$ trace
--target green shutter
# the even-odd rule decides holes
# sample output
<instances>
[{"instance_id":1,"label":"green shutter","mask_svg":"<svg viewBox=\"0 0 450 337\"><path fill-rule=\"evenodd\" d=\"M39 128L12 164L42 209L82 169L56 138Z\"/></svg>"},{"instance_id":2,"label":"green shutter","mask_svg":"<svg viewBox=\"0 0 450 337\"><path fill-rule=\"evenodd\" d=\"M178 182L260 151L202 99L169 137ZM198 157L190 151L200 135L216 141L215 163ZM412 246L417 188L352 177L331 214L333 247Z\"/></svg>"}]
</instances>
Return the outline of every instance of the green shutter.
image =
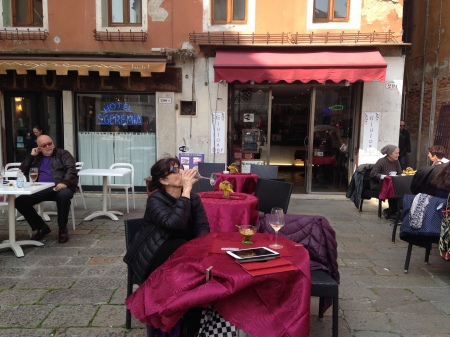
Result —
<instances>
[{"instance_id":1,"label":"green shutter","mask_svg":"<svg viewBox=\"0 0 450 337\"><path fill-rule=\"evenodd\" d=\"M101 7L102 25L102 27L108 27L108 0L102 0Z\"/></svg>"},{"instance_id":2,"label":"green shutter","mask_svg":"<svg viewBox=\"0 0 450 337\"><path fill-rule=\"evenodd\" d=\"M11 1L9 0L2 0L3 14L2 12L3 18L3 26L6 27L12 27L12 20Z\"/></svg>"}]
</instances>

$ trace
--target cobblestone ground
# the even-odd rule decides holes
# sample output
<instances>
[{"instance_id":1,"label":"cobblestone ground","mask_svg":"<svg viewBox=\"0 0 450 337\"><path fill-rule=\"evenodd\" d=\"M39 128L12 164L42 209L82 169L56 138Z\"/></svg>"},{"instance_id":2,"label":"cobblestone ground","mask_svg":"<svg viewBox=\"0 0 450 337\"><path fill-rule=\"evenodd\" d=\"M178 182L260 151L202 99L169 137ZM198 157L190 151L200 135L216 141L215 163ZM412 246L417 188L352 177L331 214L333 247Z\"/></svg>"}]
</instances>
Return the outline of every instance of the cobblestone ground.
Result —
<instances>
[{"instance_id":1,"label":"cobblestone ground","mask_svg":"<svg viewBox=\"0 0 450 337\"><path fill-rule=\"evenodd\" d=\"M54 336L60 337L129 336L145 336L144 325L133 319L131 332L125 329L126 265L121 261L125 252L123 219L143 217L146 197L141 194L136 201L136 209L114 221L104 218L83 222L84 217L101 207L101 196L90 195L86 198L87 210L83 209L79 198L75 213L77 226L75 231L70 230L70 241L65 244L57 244L57 226L54 216L49 223L53 231L46 238L44 247L24 247L24 258L17 258L10 249L0 250L0 337ZM402 272L408 244L398 239L392 244L391 239L392 228L387 220L377 218L376 202L365 202L363 212L359 213L351 201L339 196L318 197L305 195L293 195L288 214L314 214L326 216L337 233L339 263L341 276L339 312L339 336L371 337L450 336L450 265L439 257L435 246L432 251L429 265L423 264L424 250L414 246L408 275ZM324 320L318 321L318 300L313 298L311 302L311 337L331 337L331 310L326 311ZM8 238L7 211L0 213L0 242ZM23 221L17 223L16 233L18 240L28 238L28 225ZM124 196L118 195L113 198L113 210L126 211Z\"/></svg>"}]
</instances>

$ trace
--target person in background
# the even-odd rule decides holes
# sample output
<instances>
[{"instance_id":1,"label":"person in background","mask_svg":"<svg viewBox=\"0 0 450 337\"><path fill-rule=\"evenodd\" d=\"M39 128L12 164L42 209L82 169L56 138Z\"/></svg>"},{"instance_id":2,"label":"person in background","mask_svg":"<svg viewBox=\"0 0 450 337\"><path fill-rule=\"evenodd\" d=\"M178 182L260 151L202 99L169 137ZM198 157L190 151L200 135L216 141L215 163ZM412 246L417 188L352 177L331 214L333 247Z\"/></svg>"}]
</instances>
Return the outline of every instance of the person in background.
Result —
<instances>
[{"instance_id":1,"label":"person in background","mask_svg":"<svg viewBox=\"0 0 450 337\"><path fill-rule=\"evenodd\" d=\"M406 154L410 153L411 151L410 136L409 132L405 129L405 121L401 119L400 123L399 144L400 153L399 158L400 166L403 171L406 167Z\"/></svg>"},{"instance_id":2,"label":"person in background","mask_svg":"<svg viewBox=\"0 0 450 337\"><path fill-rule=\"evenodd\" d=\"M73 156L66 150L56 148L51 138L46 135L42 135L37 138L37 143L38 147L32 149L31 153L25 158L20 167L23 173L28 176L31 167L37 167L39 171L37 182L54 182L55 186L46 189L30 195L22 195L17 198L15 204L16 209L23 215L33 231L38 230L32 237L33 240L41 240L52 231L39 215L33 206L44 201L56 201L58 213L57 218L59 230L59 243L64 243L69 241L69 235L67 229L68 216L72 198L75 192L77 185L77 177L76 162Z\"/></svg>"},{"instance_id":3,"label":"person in background","mask_svg":"<svg viewBox=\"0 0 450 337\"><path fill-rule=\"evenodd\" d=\"M42 135L45 134L43 128L39 125L35 125L32 130L33 135L30 136L30 139L26 147L28 153L31 153L32 149L38 147L37 142L37 138Z\"/></svg>"},{"instance_id":4,"label":"person in background","mask_svg":"<svg viewBox=\"0 0 450 337\"><path fill-rule=\"evenodd\" d=\"M444 157L445 153L445 150L443 146L437 145L431 146L433 147L428 148L428 156L432 163L432 166L440 165L442 163L448 162L448 159L446 162Z\"/></svg>"},{"instance_id":5,"label":"person in background","mask_svg":"<svg viewBox=\"0 0 450 337\"><path fill-rule=\"evenodd\" d=\"M432 185L436 188L435 196L441 198L447 199L449 197L450 191L450 163L447 163L442 165L441 164L442 168L438 174L436 174L432 181Z\"/></svg>"},{"instance_id":6,"label":"person in background","mask_svg":"<svg viewBox=\"0 0 450 337\"><path fill-rule=\"evenodd\" d=\"M209 223L200 197L192 191L196 170L184 170L177 157L167 157L157 161L151 168L151 181L149 185L150 191L155 191L148 199L143 221L143 227L136 237L124 258L125 262L129 265L137 277L142 283L157 268L164 263L175 250L188 241L202 236L210 232ZM200 323L200 317L195 317L195 323ZM191 314L197 316L199 312Z\"/></svg>"},{"instance_id":7,"label":"person in background","mask_svg":"<svg viewBox=\"0 0 450 337\"><path fill-rule=\"evenodd\" d=\"M384 154L385 156L381 158L374 164L370 174L371 179L370 184L371 189L379 190L381 186L381 181L388 175L392 172L394 172L398 175L402 174L402 170L399 161L398 161L400 150L396 145L387 145L380 150L381 154ZM388 199L389 207L388 209L383 210L383 214L386 219L390 218L395 216L397 211L397 203L395 199Z\"/></svg>"}]
</instances>

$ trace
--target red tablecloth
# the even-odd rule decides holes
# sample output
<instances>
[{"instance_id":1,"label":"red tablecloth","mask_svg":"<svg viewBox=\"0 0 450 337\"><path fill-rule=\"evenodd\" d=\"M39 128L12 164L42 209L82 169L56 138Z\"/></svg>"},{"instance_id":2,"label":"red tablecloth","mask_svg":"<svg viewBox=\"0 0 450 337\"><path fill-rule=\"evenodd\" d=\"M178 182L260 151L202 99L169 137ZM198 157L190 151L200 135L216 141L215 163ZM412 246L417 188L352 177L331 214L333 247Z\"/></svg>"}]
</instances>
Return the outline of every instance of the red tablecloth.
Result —
<instances>
[{"instance_id":1,"label":"red tablecloth","mask_svg":"<svg viewBox=\"0 0 450 337\"><path fill-rule=\"evenodd\" d=\"M253 195L255 193L256 185L258 178L257 174L245 173L225 174L221 173L217 173L217 180L214 189L218 192L220 182L227 180L233 185L233 192L239 192Z\"/></svg>"},{"instance_id":2,"label":"red tablecloth","mask_svg":"<svg viewBox=\"0 0 450 337\"><path fill-rule=\"evenodd\" d=\"M336 163L336 158L333 156L313 156L313 164L316 165L335 165Z\"/></svg>"},{"instance_id":3,"label":"red tablecloth","mask_svg":"<svg viewBox=\"0 0 450 337\"><path fill-rule=\"evenodd\" d=\"M391 176L386 176L382 181L379 194L379 199L384 200L392 198L396 195L395 194Z\"/></svg>"},{"instance_id":4,"label":"red tablecloth","mask_svg":"<svg viewBox=\"0 0 450 337\"><path fill-rule=\"evenodd\" d=\"M257 225L259 222L258 199L251 195L240 193L235 193L229 194L232 196L245 198L240 200L233 198L228 199L218 198L209 198L211 194L220 196L223 192L202 192L197 194L200 196L208 218L211 232L236 232L237 229L236 225Z\"/></svg>"},{"instance_id":5,"label":"red tablecloth","mask_svg":"<svg viewBox=\"0 0 450 337\"><path fill-rule=\"evenodd\" d=\"M292 241L279 237L280 243L289 247L293 256L282 256L296 266L298 270L257 276L252 276L248 273L228 255L210 253L210 246L215 239L232 239L239 243L243 237L237 233L211 233L200 238L190 241L182 246L160 267L152 273L145 283L138 288L126 301L126 305L141 322L166 331L170 330L188 309L194 307L205 307L213 305L222 316L243 331L259 337L296 337L309 336L310 304L310 276L309 255L306 249ZM255 243L252 247L266 246L271 242L273 235L257 233L252 239ZM212 265L211 274L212 278L209 282L205 282L205 270Z\"/></svg>"}]
</instances>

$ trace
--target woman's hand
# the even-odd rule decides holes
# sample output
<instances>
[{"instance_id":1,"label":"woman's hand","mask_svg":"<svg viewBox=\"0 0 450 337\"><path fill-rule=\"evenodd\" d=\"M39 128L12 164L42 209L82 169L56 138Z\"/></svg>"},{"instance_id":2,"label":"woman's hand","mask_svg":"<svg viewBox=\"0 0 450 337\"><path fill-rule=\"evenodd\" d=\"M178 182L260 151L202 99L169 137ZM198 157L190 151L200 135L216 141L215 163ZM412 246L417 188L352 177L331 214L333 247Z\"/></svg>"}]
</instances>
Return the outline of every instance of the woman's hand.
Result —
<instances>
[{"instance_id":1,"label":"woman's hand","mask_svg":"<svg viewBox=\"0 0 450 337\"><path fill-rule=\"evenodd\" d=\"M197 173L197 171L193 169L189 169L182 172L182 179L183 191L182 196L188 197L189 199L192 188L192 187L194 183L194 178Z\"/></svg>"}]
</instances>

